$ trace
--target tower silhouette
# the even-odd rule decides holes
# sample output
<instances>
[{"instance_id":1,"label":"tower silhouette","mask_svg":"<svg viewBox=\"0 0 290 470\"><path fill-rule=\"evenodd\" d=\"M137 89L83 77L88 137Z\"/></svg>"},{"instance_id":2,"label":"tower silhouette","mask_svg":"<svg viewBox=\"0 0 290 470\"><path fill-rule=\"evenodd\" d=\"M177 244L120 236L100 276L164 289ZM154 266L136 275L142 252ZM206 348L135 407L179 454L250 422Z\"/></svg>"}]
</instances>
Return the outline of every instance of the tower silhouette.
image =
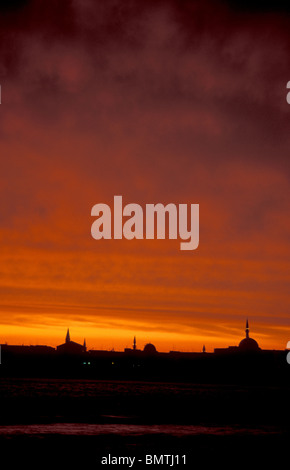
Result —
<instances>
[{"instance_id":1,"label":"tower silhouette","mask_svg":"<svg viewBox=\"0 0 290 470\"><path fill-rule=\"evenodd\" d=\"M249 338L249 327L248 318L246 322L246 327L245 331L246 335L246 338Z\"/></svg>"},{"instance_id":2,"label":"tower silhouette","mask_svg":"<svg viewBox=\"0 0 290 470\"><path fill-rule=\"evenodd\" d=\"M67 343L70 342L70 338L69 327L67 330L66 338L65 342Z\"/></svg>"},{"instance_id":3,"label":"tower silhouette","mask_svg":"<svg viewBox=\"0 0 290 470\"><path fill-rule=\"evenodd\" d=\"M246 326L245 330L246 336L239 344L239 349L245 351L258 351L261 349L260 348L257 342L252 338L250 338L249 333L249 323L247 318L246 322Z\"/></svg>"}]
</instances>

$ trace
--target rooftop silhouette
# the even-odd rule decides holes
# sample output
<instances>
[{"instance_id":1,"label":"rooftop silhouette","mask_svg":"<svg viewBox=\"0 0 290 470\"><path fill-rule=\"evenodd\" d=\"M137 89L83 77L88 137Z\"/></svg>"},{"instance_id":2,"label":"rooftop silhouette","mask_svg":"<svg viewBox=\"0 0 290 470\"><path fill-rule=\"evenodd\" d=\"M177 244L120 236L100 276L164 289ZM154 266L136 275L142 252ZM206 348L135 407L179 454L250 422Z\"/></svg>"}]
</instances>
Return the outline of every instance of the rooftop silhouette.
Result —
<instances>
[{"instance_id":1,"label":"rooftop silhouette","mask_svg":"<svg viewBox=\"0 0 290 470\"><path fill-rule=\"evenodd\" d=\"M100 350L87 350L86 341L84 338L83 344L81 344L71 340L70 331L68 327L66 334L64 343L62 343L55 348L45 345L23 346L25 345L9 345L6 343L1 345L3 350L9 350L21 353L21 351L28 352L28 351L38 353L42 352L54 351L60 354L78 354L89 353L95 355L98 353L111 353L116 351ZM260 348L256 340L250 337L249 332L250 331L248 318L247 318L245 332L246 336L240 342L238 346L229 346L225 348L215 348L213 353L206 352L206 348L203 344L202 353L207 355L219 353L250 352L252 353L265 351ZM123 352L127 354L131 353L151 355L182 354L185 356L192 355L197 355L201 352L189 352L169 351L168 353L158 352L156 346L150 342L145 344L143 350L137 348L137 339L134 335L132 348L125 348ZM123 354L120 352L116 352L116 354Z\"/></svg>"},{"instance_id":2,"label":"rooftop silhouette","mask_svg":"<svg viewBox=\"0 0 290 470\"><path fill-rule=\"evenodd\" d=\"M239 343L239 347L241 350L248 351L257 351L260 349L257 342L252 338L249 337L249 327L248 318L246 322L246 327L245 331L246 333L246 337Z\"/></svg>"},{"instance_id":3,"label":"rooftop silhouette","mask_svg":"<svg viewBox=\"0 0 290 470\"><path fill-rule=\"evenodd\" d=\"M83 345L80 344L73 341L71 341L70 336L69 328L68 327L65 341L66 342L58 346L57 347L56 349L58 353L69 354L78 354L86 352L86 343L85 338Z\"/></svg>"},{"instance_id":4,"label":"rooftop silhouette","mask_svg":"<svg viewBox=\"0 0 290 470\"><path fill-rule=\"evenodd\" d=\"M31 376L84 377L101 379L136 380L180 381L222 383L269 380L277 381L282 380L289 376L289 366L286 361L286 351L262 350L254 339L249 337L249 323L247 319L245 331L246 335L237 346L230 346L226 348L216 348L213 352L207 353L204 345L201 352L183 352L177 351L161 352L150 342L146 344L143 349L138 349L136 337L134 335L132 348L126 348L122 351L94 350L87 350L85 339L83 344L72 341L68 328L64 342L55 348L43 345L27 346L9 345L5 344L1 346L1 355L0 376Z\"/></svg>"}]
</instances>

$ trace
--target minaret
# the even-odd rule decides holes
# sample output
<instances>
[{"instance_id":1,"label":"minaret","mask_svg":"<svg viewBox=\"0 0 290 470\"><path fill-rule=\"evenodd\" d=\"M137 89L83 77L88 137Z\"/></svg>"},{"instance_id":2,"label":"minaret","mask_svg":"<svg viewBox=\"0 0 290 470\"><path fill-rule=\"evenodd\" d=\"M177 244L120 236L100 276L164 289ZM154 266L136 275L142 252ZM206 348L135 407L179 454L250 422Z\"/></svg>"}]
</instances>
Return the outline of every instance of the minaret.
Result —
<instances>
[{"instance_id":1,"label":"minaret","mask_svg":"<svg viewBox=\"0 0 290 470\"><path fill-rule=\"evenodd\" d=\"M246 322L246 327L245 331L246 333L246 338L249 338L249 329L248 318Z\"/></svg>"},{"instance_id":2,"label":"minaret","mask_svg":"<svg viewBox=\"0 0 290 470\"><path fill-rule=\"evenodd\" d=\"M136 336L134 336L133 345L133 349L135 352L136 348Z\"/></svg>"},{"instance_id":3,"label":"minaret","mask_svg":"<svg viewBox=\"0 0 290 470\"><path fill-rule=\"evenodd\" d=\"M67 330L66 340L65 341L66 343L70 342L70 338L69 327Z\"/></svg>"}]
</instances>

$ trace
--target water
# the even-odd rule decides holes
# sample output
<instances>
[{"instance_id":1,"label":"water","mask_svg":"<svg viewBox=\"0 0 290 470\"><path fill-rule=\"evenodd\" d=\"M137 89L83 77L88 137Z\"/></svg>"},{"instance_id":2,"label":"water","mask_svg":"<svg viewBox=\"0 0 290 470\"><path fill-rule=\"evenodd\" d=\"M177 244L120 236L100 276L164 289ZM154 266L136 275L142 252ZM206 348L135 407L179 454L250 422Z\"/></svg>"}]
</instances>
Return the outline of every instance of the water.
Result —
<instances>
[{"instance_id":1,"label":"water","mask_svg":"<svg viewBox=\"0 0 290 470\"><path fill-rule=\"evenodd\" d=\"M49 424L32 424L20 425L0 426L0 435L4 435L8 436L15 435L47 435L56 434L68 436L72 435L77 436L117 435L128 436L161 435L159 434L168 435L179 437L182 436L190 436L207 434L210 435L257 434L276 434L280 432L279 428L275 427L260 427L251 428L247 427L227 426L222 427L216 426L194 426L190 425L186 426L178 425L135 425L113 424L105 424L75 423L53 423Z\"/></svg>"},{"instance_id":2,"label":"water","mask_svg":"<svg viewBox=\"0 0 290 470\"><path fill-rule=\"evenodd\" d=\"M107 428L103 425L116 424L120 425L185 426L188 433L189 426L196 426L192 431L206 429L210 432L218 427L232 429L246 427L259 428L273 426L280 427L289 422L287 413L288 407L289 387L280 387L192 384L104 381L90 380L44 379L7 379L0 379L0 398L1 402L0 425L30 424L75 423L100 424L104 427L96 428L96 432L104 432ZM166 426L164 432L169 432Z\"/></svg>"},{"instance_id":3,"label":"water","mask_svg":"<svg viewBox=\"0 0 290 470\"><path fill-rule=\"evenodd\" d=\"M135 455L143 459L144 454L187 454L187 468L193 468L197 459L202 459L206 465L216 464L239 454L239 462L243 457L245 447L253 462L255 456L260 466L264 456L267 464L272 454L275 458L288 448L289 436L289 409L288 405L289 387L279 387L161 383L52 379L11 379L0 379L0 443L1 455L7 454L12 465L23 465L25 455L31 466L34 458L37 469L36 450L44 455L47 463L54 465L56 456L58 461L75 467L76 463L100 468L101 457L105 455Z\"/></svg>"}]
</instances>

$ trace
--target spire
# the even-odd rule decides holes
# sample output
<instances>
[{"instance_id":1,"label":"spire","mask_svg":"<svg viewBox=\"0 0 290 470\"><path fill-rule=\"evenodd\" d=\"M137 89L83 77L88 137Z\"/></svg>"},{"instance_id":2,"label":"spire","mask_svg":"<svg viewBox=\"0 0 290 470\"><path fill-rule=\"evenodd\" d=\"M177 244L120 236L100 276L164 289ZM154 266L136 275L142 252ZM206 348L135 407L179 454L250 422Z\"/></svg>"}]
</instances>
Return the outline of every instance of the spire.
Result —
<instances>
[{"instance_id":1,"label":"spire","mask_svg":"<svg viewBox=\"0 0 290 470\"><path fill-rule=\"evenodd\" d=\"M134 336L133 345L133 350L136 350L136 336Z\"/></svg>"},{"instance_id":2,"label":"spire","mask_svg":"<svg viewBox=\"0 0 290 470\"><path fill-rule=\"evenodd\" d=\"M86 339L84 339L83 347L86 352Z\"/></svg>"},{"instance_id":3,"label":"spire","mask_svg":"<svg viewBox=\"0 0 290 470\"><path fill-rule=\"evenodd\" d=\"M246 338L249 338L249 325L248 320L247 318L246 325L246 329L245 330L246 334Z\"/></svg>"},{"instance_id":4,"label":"spire","mask_svg":"<svg viewBox=\"0 0 290 470\"><path fill-rule=\"evenodd\" d=\"M70 342L70 338L69 327L67 330L66 340L65 341L66 343Z\"/></svg>"}]
</instances>

